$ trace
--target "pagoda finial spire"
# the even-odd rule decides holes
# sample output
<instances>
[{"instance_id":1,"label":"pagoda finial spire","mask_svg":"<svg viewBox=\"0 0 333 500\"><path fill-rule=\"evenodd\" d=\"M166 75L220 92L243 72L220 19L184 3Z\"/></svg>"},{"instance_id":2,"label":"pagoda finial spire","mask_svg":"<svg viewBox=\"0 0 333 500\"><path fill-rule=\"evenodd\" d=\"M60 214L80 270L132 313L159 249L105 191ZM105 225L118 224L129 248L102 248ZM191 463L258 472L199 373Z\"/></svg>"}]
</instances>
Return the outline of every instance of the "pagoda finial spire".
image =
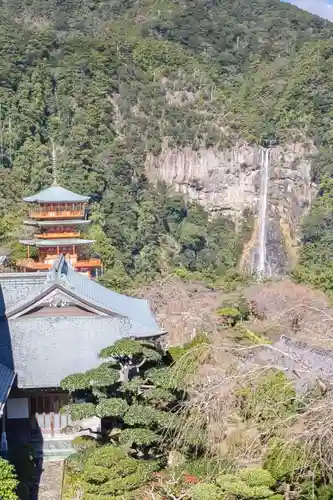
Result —
<instances>
[{"instance_id":1,"label":"pagoda finial spire","mask_svg":"<svg viewBox=\"0 0 333 500\"><path fill-rule=\"evenodd\" d=\"M52 148L52 169L53 181L53 185L58 185L57 178L57 169L56 154L56 150L54 141L51 138Z\"/></svg>"}]
</instances>

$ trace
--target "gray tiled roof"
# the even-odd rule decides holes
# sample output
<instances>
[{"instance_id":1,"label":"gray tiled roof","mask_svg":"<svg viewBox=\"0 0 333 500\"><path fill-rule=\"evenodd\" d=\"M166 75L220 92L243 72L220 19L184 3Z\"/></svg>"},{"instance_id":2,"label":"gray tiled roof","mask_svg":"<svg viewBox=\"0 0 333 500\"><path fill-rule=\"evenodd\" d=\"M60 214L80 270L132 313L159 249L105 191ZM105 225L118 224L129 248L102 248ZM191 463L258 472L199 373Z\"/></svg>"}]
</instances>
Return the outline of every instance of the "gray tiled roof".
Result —
<instances>
[{"instance_id":1,"label":"gray tiled roof","mask_svg":"<svg viewBox=\"0 0 333 500\"><path fill-rule=\"evenodd\" d=\"M15 375L13 370L2 364L0 364L0 417L1 417L3 413L4 407L6 403L9 392L14 380Z\"/></svg>"},{"instance_id":2,"label":"gray tiled roof","mask_svg":"<svg viewBox=\"0 0 333 500\"><path fill-rule=\"evenodd\" d=\"M77 272L69 265L65 263L58 270L58 279L62 280L63 285L69 290L84 300L111 313L115 313L129 318L150 328L153 334L162 333L156 322L147 300L130 297L110 290L93 280L91 280Z\"/></svg>"},{"instance_id":3,"label":"gray tiled roof","mask_svg":"<svg viewBox=\"0 0 333 500\"><path fill-rule=\"evenodd\" d=\"M47 272L40 272L38 273L14 273L0 274L0 316L3 316L5 311L9 311L30 300L34 297L36 297L49 286L46 282Z\"/></svg>"},{"instance_id":4,"label":"gray tiled roof","mask_svg":"<svg viewBox=\"0 0 333 500\"><path fill-rule=\"evenodd\" d=\"M81 195L68 190L60 186L54 185L36 194L27 197L23 199L26 202L46 203L77 202L89 202L90 197Z\"/></svg>"},{"instance_id":5,"label":"gray tiled roof","mask_svg":"<svg viewBox=\"0 0 333 500\"><path fill-rule=\"evenodd\" d=\"M11 348L18 387L23 388L50 387L58 387L64 377L75 372L81 372L96 367L101 362L98 356L101 349L110 345L120 338L131 336L137 336L142 337L151 335L149 329L125 318L101 317L31 317L7 321L10 332ZM0 345L0 359L4 358L10 363L10 351L7 346Z\"/></svg>"},{"instance_id":6,"label":"gray tiled roof","mask_svg":"<svg viewBox=\"0 0 333 500\"><path fill-rule=\"evenodd\" d=\"M125 296L107 289L96 282L74 271L73 267L61 256L50 271L38 273L16 273L0 275L0 310L0 363L14 369L17 374L18 387L58 387L61 379L74 372L84 371L99 365L98 355L101 349L124 337L145 338L157 336L164 333L157 324L147 301ZM57 289L97 310L95 315L87 316L57 316L57 307L53 316L32 316L10 317L23 311Z\"/></svg>"},{"instance_id":7,"label":"gray tiled roof","mask_svg":"<svg viewBox=\"0 0 333 500\"><path fill-rule=\"evenodd\" d=\"M46 273L40 273L42 279L39 279L38 273L20 273L20 279L16 280L14 272L12 280L8 279L5 281L0 277L0 283L5 303L7 316L25 305L37 300L39 295L47 293L48 289L52 289L58 287L95 308L102 309L106 314L123 316L129 318L137 323L149 328L152 336L162 333L156 322L149 305L148 301L127 296L110 290L93 280L75 271L71 264L66 262L64 256L60 256L59 260L55 262L51 270ZM30 274L34 274L33 279L29 280Z\"/></svg>"}]
</instances>

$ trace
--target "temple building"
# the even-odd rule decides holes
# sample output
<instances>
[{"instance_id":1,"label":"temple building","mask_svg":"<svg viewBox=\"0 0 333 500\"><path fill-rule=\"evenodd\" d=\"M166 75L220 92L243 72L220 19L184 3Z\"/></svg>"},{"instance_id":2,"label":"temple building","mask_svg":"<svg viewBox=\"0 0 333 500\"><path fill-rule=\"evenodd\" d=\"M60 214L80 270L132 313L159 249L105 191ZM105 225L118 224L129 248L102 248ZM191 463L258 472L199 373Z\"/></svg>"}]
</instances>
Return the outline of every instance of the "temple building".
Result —
<instances>
[{"instance_id":1,"label":"temple building","mask_svg":"<svg viewBox=\"0 0 333 500\"><path fill-rule=\"evenodd\" d=\"M68 375L97 367L100 363L98 352L122 338L144 339L155 343L165 333L158 325L147 301L122 295L106 288L90 277L101 265L100 261L85 255L84 250L93 242L80 237L80 228L88 223L86 216L86 208L89 198L71 192L59 186L53 186L24 200L29 204L29 219L26 223L38 229L33 239L21 241L27 248L27 253L31 247L37 248L37 259L33 259L28 253L27 258L16 263L21 272L0 273L0 420L2 427L1 449L6 450L7 444L16 441L33 443L40 456L67 456L71 449L71 441L77 432L68 415L59 411L68 403L68 394L60 388L60 381Z\"/></svg>"},{"instance_id":2,"label":"temple building","mask_svg":"<svg viewBox=\"0 0 333 500\"><path fill-rule=\"evenodd\" d=\"M54 183L52 186L34 195L24 198L24 200L28 205L29 218L23 224L33 227L35 233L32 239L20 240L20 243L27 247L27 257L15 263L19 270L32 272L50 269L60 254L64 254L75 269L90 276L95 276L99 274L101 267L101 262L99 258L90 258L89 249L95 241L82 238L81 229L87 226L90 222L87 218L87 208L89 197L72 192ZM35 250L36 258L31 257L31 248Z\"/></svg>"}]
</instances>

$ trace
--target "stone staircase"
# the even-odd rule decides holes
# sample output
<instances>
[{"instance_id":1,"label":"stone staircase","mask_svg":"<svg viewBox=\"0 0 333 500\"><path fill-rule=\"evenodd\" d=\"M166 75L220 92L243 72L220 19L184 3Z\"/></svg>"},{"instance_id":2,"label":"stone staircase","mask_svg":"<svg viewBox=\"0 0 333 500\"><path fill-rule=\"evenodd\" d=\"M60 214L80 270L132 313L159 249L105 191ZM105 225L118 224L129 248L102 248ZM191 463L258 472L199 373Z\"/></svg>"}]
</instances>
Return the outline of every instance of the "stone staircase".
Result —
<instances>
[{"instance_id":1,"label":"stone staircase","mask_svg":"<svg viewBox=\"0 0 333 500\"><path fill-rule=\"evenodd\" d=\"M70 438L67 436L58 436L48 438L46 437L42 440L32 440L31 443L34 449L36 458L43 458L44 461L51 460L63 460L74 452L72 445L72 437Z\"/></svg>"}]
</instances>

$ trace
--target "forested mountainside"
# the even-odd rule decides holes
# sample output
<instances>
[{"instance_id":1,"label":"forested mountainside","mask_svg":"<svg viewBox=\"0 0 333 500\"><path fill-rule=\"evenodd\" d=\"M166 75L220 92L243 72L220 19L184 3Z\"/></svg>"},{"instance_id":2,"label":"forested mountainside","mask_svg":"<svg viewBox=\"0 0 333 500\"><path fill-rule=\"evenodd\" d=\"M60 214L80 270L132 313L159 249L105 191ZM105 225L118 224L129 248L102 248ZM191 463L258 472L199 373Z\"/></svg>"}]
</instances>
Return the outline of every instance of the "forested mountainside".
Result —
<instances>
[{"instance_id":1,"label":"forested mountainside","mask_svg":"<svg viewBox=\"0 0 333 500\"><path fill-rule=\"evenodd\" d=\"M303 240L307 243L297 275L299 279L313 281L312 265L315 259L326 288L330 288L332 280L327 280L331 227L331 153L332 141L333 25L278 0L168 1L55 1L0 1L0 92L1 114L1 233L4 245L16 240L22 215L21 198L51 183L50 138L57 144L59 180L66 187L90 195L98 202L93 212L96 246L109 270L116 266L122 285L137 277L144 280L159 272L182 265L191 270L220 275L237 264L248 231L249 219L237 236L231 221L221 218L209 222L208 213L162 186L152 187L146 177L144 165L147 153L158 154L165 142L170 147L211 148L228 148L238 143L269 145L311 141L321 153L314 158L313 177L319 184L325 174L318 200L305 224ZM22 250L15 245L14 255Z\"/></svg>"},{"instance_id":2,"label":"forested mountainside","mask_svg":"<svg viewBox=\"0 0 333 500\"><path fill-rule=\"evenodd\" d=\"M270 252L279 251L275 230L280 225L282 236L300 238L301 258L293 278L333 292L333 121L333 24L277 0L0 0L0 248L9 248L14 259L24 251L15 241L23 232L24 205L20 199L52 183L51 138L56 145L59 184L93 198L90 235L105 264L104 284L149 299L160 325L170 333L162 339L166 353L133 339L122 339L101 352L101 367L66 377L60 385L74 396L85 394L87 403L68 406L73 420L97 416L111 424L102 441L80 436L73 442L76 452L65 463L63 499L150 500L164 499L215 500L332 500L332 331L333 308L323 293L289 280L254 283L241 270L253 238L258 236L258 211L242 211L242 197L264 198L266 211L259 209L271 242ZM223 183L231 186L231 196L224 201L224 185L220 192L222 209L214 218L196 193L203 191L201 178L196 178L195 161L213 178L210 196L217 199L213 168L224 171ZM150 168L157 170L164 153L175 160L176 168L191 171L192 200L161 181L162 175L152 179ZM37 482L30 448L22 446L13 461L23 489ZM14 500L17 481L11 466L0 460L0 496ZM306 213L302 228L293 234L282 225L290 217L292 230ZM133 368L130 382L122 382L129 358ZM236 217L228 217L237 201Z\"/></svg>"}]
</instances>

